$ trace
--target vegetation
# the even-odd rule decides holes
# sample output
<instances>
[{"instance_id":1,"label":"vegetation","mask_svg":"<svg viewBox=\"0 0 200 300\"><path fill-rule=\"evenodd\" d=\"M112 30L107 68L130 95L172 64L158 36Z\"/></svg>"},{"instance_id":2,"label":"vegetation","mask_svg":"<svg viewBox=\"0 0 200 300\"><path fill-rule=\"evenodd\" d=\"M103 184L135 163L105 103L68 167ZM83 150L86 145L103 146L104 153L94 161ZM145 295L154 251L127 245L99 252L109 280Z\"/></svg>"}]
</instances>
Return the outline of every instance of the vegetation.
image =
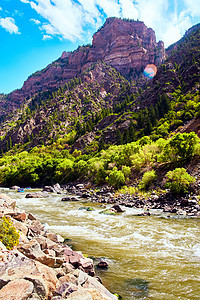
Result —
<instances>
[{"instance_id":1,"label":"vegetation","mask_svg":"<svg viewBox=\"0 0 200 300\"><path fill-rule=\"evenodd\" d=\"M183 167L194 158L199 159L200 151L199 137L193 132L185 133L185 125L190 121L200 116L200 90L199 83L200 75L199 71L200 59L199 43L200 39L200 31L195 27L190 34L184 37L171 52L166 62L158 68L157 74L150 83L143 78L135 82L129 82L114 69L102 62L95 64L78 77L74 78L54 91L44 91L27 100L17 112L2 119L0 143L1 150L0 165L0 185L9 186L14 184L23 185L40 186L56 182L65 183L79 178L88 180L97 185L107 183L115 188L125 192L142 191L148 190L152 183L161 184L158 176L160 169L164 170L162 174L167 174L167 185L173 192L183 192L187 190L191 182L183 187L177 183L173 176L179 176L181 181L187 176L180 171L176 173L177 168ZM90 78L91 72L99 73L99 68L104 76L97 80L90 81L84 78ZM30 132L20 136L21 140L16 138L24 128L32 128ZM59 60L55 64L61 65L66 62ZM80 47L85 52L89 45ZM130 184L132 188L125 187ZM197 125L196 132L200 129ZM111 17L108 22L112 21Z\"/></svg>"},{"instance_id":2,"label":"vegetation","mask_svg":"<svg viewBox=\"0 0 200 300\"><path fill-rule=\"evenodd\" d=\"M166 187L169 188L172 193L178 194L183 193L187 193L189 188L191 184L195 182L195 178L189 175L184 168L176 168L175 170L171 171L169 171L166 175L167 180Z\"/></svg>"},{"instance_id":3,"label":"vegetation","mask_svg":"<svg viewBox=\"0 0 200 300\"><path fill-rule=\"evenodd\" d=\"M154 181L156 180L157 176L154 170L150 170L152 171L148 171L144 173L142 179L139 184L139 186L138 186L140 190L147 190L149 187L153 182Z\"/></svg>"},{"instance_id":4,"label":"vegetation","mask_svg":"<svg viewBox=\"0 0 200 300\"><path fill-rule=\"evenodd\" d=\"M16 229L13 225L9 218L4 216L0 220L0 240L9 250L13 249L14 246L18 245L19 241L19 234L16 230Z\"/></svg>"},{"instance_id":5,"label":"vegetation","mask_svg":"<svg viewBox=\"0 0 200 300\"><path fill-rule=\"evenodd\" d=\"M10 153L4 154L0 161L0 184L6 186L17 184L23 186L25 185L38 186L55 182L66 183L77 178L87 179L96 184L107 183L117 189L134 181L134 176L140 177L144 174L138 186L139 190L147 190L152 182L156 180L156 175L154 169L166 164L166 168L175 163L180 165L184 164L184 158L191 159L195 156L199 158L199 139L195 133L178 133L168 139L161 138L153 142L149 137L144 137L137 141L122 145L113 145L106 149L88 154L83 154L77 150L71 153L66 149L61 139L49 146L34 147L30 152L24 151L17 153ZM176 151L180 145L180 141L183 141L185 146L188 150L182 153ZM187 142L192 146L187 148Z\"/></svg>"}]
</instances>

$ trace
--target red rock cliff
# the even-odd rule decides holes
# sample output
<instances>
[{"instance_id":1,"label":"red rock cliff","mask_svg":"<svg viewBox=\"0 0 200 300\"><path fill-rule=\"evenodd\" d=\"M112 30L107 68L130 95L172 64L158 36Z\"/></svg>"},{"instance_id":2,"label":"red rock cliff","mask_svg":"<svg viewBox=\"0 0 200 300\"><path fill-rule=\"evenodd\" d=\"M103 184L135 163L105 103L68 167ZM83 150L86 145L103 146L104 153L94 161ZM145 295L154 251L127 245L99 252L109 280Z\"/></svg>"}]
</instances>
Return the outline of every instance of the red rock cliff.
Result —
<instances>
[{"instance_id":1,"label":"red rock cliff","mask_svg":"<svg viewBox=\"0 0 200 300\"><path fill-rule=\"evenodd\" d=\"M98 32L94 34L92 45L80 47L72 53L63 52L61 58L49 65L44 69L30 76L25 82L22 88L13 92L8 96L10 108L14 109L18 107L25 97L29 97L40 91L56 88L68 81L75 76L77 76L94 63L99 60L103 60L108 64L117 69L123 76L135 79L143 70L148 63L158 65L163 62L165 55L164 45L163 42L156 43L156 39L154 31L150 28L147 28L143 22L137 21L128 21L116 18L109 18Z\"/></svg>"}]
</instances>

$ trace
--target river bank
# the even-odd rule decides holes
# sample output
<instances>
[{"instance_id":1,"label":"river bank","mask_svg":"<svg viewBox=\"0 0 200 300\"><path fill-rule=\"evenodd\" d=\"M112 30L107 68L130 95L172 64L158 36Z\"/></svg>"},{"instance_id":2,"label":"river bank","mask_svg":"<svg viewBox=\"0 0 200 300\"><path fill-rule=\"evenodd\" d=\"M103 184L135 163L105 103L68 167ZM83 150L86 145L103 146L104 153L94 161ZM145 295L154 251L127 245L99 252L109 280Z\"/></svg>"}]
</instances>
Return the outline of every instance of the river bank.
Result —
<instances>
[{"instance_id":1,"label":"river bank","mask_svg":"<svg viewBox=\"0 0 200 300\"><path fill-rule=\"evenodd\" d=\"M70 194L78 196L76 197L72 196L64 197L62 201L70 201L77 200L81 198L85 199L90 202L96 202L104 204L113 204L122 205L126 207L139 208L145 211L141 214L147 215L151 214L150 210L154 209L159 210L167 214L174 214L181 217L195 217L200 218L200 201L198 195L192 194L193 195L188 194L180 196L176 196L168 191L161 193L157 193L156 191L152 191L147 197L136 194L132 195L128 194L115 194L114 189L108 186L105 186L101 188L88 188L87 185L89 184L76 184L76 185L72 183L63 187L63 192ZM50 191L50 187L46 187L43 191ZM53 192L54 187L51 187Z\"/></svg>"},{"instance_id":2,"label":"river bank","mask_svg":"<svg viewBox=\"0 0 200 300\"><path fill-rule=\"evenodd\" d=\"M31 212L40 220L46 229L67 239L74 251L81 251L93 259L95 264L103 257L109 264L108 269L96 269L96 275L101 277L103 283L110 291L121 295L123 300L148 299L157 299L161 300L170 299L198 299L200 291L199 273L200 253L199 219L195 217L189 217L179 216L174 213L167 213L160 209L150 209L150 216L144 216L145 209L122 206L124 212L112 214L101 214L106 210L111 208L113 204L90 202L88 198L82 198L75 194L69 194L65 191L42 192L41 190L26 190L22 193L8 189L0 190L17 201L17 206L22 210ZM46 198L27 198L27 194L39 193L46 194ZM74 201L60 201L68 197L74 197ZM77 190L81 191L82 187L78 185ZM85 189L81 192L86 193L90 189Z\"/></svg>"},{"instance_id":3,"label":"river bank","mask_svg":"<svg viewBox=\"0 0 200 300\"><path fill-rule=\"evenodd\" d=\"M85 257L81 252L74 251L64 243L64 238L45 229L38 219L32 213L28 213L16 207L16 201L5 194L0 194L0 219L7 217L11 220L14 226L20 234L19 243L13 250L8 250L0 241L0 299L8 300L41 299L50 299L54 300L69 299L78 300L82 299L91 300L115 300L118 298L112 294L101 284L99 279L94 277L95 275L93 261L89 258Z\"/></svg>"}]
</instances>

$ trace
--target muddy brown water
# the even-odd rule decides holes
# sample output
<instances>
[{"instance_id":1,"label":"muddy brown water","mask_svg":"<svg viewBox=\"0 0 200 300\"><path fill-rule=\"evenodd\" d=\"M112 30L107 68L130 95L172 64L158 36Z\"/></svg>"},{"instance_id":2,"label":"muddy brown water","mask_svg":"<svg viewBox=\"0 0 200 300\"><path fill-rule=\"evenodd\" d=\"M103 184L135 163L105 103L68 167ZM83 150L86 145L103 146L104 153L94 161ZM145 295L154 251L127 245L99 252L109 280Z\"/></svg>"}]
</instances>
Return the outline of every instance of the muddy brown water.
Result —
<instances>
[{"instance_id":1,"label":"muddy brown water","mask_svg":"<svg viewBox=\"0 0 200 300\"><path fill-rule=\"evenodd\" d=\"M153 215L144 217L136 215L142 211L139 209L125 208L126 212L115 215L110 215L98 214L104 209L97 203L87 203L83 200L78 202L61 202L62 195L50 194L49 198L39 199L35 198L29 199L25 198L26 193L19 193L5 189L1 189L0 192L6 192L12 198L17 199L17 206L36 215L41 222L45 224L46 228L67 238L74 249L94 258L96 263L99 258L105 258L109 264L109 268L105 270L97 270L97 274L101 277L103 283L111 292L120 294L123 300L142 299L170 300L181 299L196 299L200 300L200 219L189 219L168 217L168 214L164 214L159 211L152 211ZM94 211L88 211L82 208L92 207Z\"/></svg>"}]
</instances>

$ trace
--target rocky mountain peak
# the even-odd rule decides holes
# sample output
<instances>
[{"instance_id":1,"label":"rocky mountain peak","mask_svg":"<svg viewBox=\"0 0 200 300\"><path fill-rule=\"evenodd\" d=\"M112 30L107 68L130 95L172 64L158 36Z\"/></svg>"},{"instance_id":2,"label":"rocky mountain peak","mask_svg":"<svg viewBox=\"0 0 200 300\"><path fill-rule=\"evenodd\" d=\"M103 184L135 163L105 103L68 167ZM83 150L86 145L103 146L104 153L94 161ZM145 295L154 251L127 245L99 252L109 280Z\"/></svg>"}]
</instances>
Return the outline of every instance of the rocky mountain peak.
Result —
<instances>
[{"instance_id":1,"label":"rocky mountain peak","mask_svg":"<svg viewBox=\"0 0 200 300\"><path fill-rule=\"evenodd\" d=\"M165 57L164 43L162 42L156 43L156 38L155 33L152 29L147 27L143 22L139 21L118 19L119 18L109 18L98 32L94 34L92 43L93 49L90 51L95 52L96 56L101 57L105 62L118 70L123 76L135 78L141 73L148 63L150 63L158 65L164 61Z\"/></svg>"},{"instance_id":2,"label":"rocky mountain peak","mask_svg":"<svg viewBox=\"0 0 200 300\"><path fill-rule=\"evenodd\" d=\"M3 104L0 115L5 111L13 110L19 107L27 99L39 92L46 90L54 90L75 77L79 76L96 62L100 60L113 67L123 75L127 79L133 79L137 78L148 64L152 64L159 65L165 60L165 52L163 42L156 43L156 37L154 31L146 26L143 22L139 21L118 19L119 18L108 18L102 27L94 35L92 45L80 46L74 52L63 52L61 57L53 63L49 64L46 68L31 75L24 83L23 87L20 89L15 91L8 95L7 100Z\"/></svg>"}]
</instances>

